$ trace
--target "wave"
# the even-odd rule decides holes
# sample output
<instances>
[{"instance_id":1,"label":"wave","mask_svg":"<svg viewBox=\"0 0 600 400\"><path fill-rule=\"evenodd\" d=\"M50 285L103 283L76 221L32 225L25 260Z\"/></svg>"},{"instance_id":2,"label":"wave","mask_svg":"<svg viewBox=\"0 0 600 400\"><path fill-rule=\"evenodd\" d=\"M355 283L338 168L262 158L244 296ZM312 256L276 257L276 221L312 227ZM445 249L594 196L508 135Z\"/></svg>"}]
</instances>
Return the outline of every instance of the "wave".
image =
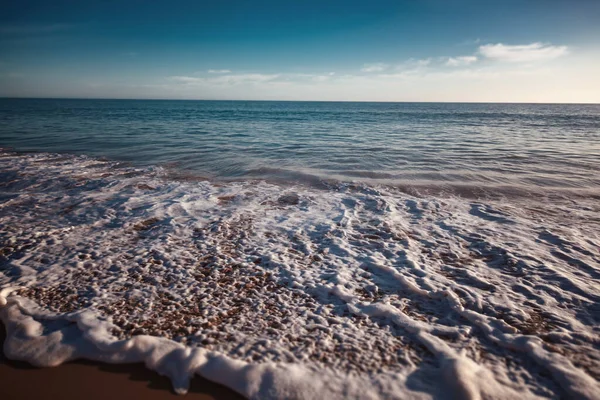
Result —
<instances>
[{"instance_id":1,"label":"wave","mask_svg":"<svg viewBox=\"0 0 600 400\"><path fill-rule=\"evenodd\" d=\"M583 196L465 198L446 192L411 194L392 186L342 183L320 187L249 180L226 182L174 179L162 168L137 168L94 158L47 154L2 153L0 160L0 315L7 328L6 356L41 366L53 366L79 357L111 363L144 361L147 367L170 377L177 392L184 393L194 373L230 387L248 398L516 398L543 398L561 396L592 399L600 392L598 367L600 248L600 209L596 198Z\"/></svg>"}]
</instances>

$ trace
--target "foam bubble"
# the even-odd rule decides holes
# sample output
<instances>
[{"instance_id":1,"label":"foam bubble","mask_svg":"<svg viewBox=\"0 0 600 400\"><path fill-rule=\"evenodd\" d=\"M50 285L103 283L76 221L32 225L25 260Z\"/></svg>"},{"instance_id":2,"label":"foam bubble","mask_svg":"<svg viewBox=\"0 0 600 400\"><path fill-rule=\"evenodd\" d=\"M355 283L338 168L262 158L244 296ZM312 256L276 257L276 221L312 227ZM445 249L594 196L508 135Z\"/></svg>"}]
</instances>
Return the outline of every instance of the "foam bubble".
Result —
<instances>
[{"instance_id":1,"label":"foam bubble","mask_svg":"<svg viewBox=\"0 0 600 400\"><path fill-rule=\"evenodd\" d=\"M4 153L0 159L2 165L0 215L0 314L7 327L6 356L46 367L81 358L110 362L143 362L150 368L170 377L177 392L185 393L190 378L196 373L225 385L250 398L427 398L448 396L473 398L556 397L595 398L599 391L598 310L600 276L598 203L591 197L473 201L449 196L414 197L389 187L342 184L325 189L251 181L223 183L171 180L159 169L139 169L83 157Z\"/></svg>"}]
</instances>

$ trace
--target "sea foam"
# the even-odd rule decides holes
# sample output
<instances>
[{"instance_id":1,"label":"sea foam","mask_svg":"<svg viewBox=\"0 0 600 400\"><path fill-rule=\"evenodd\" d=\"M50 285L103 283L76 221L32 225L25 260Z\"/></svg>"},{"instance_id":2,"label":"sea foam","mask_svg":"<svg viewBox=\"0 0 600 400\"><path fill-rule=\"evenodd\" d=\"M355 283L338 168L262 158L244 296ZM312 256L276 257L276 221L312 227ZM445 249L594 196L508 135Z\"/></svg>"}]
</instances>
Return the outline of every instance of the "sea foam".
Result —
<instances>
[{"instance_id":1,"label":"sea foam","mask_svg":"<svg viewBox=\"0 0 600 400\"><path fill-rule=\"evenodd\" d=\"M221 182L172 180L162 169L139 169L90 158L44 154L21 155L5 152L0 159L0 226L0 314L7 328L6 356L41 366L55 366L78 357L112 363L140 362L170 378L176 391L184 394L194 373L221 383L250 398L550 398L558 396L598 399L600 371L599 328L600 229L598 198L549 193L544 197L510 199L466 199L454 196L410 195L392 187L342 183L319 189L296 185L277 185L260 181Z\"/></svg>"}]
</instances>

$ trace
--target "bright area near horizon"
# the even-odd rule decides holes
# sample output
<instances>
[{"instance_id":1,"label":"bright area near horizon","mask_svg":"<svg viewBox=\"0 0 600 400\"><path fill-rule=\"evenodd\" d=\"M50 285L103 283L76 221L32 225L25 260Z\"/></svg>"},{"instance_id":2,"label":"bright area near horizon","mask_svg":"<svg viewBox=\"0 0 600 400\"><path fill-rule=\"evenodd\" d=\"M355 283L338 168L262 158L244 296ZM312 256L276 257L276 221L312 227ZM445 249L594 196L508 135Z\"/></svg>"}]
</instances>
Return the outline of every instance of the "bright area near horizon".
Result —
<instances>
[{"instance_id":1,"label":"bright area near horizon","mask_svg":"<svg viewBox=\"0 0 600 400\"><path fill-rule=\"evenodd\" d=\"M521 102L600 103L600 23L600 2L591 0L565 1L506 1L496 4L478 1L349 1L257 2L235 1L220 3L188 1L170 2L114 1L63 1L47 2L26 0L21 2L3 5L0 20L0 97L67 97L90 98L393 101Z\"/></svg>"}]
</instances>

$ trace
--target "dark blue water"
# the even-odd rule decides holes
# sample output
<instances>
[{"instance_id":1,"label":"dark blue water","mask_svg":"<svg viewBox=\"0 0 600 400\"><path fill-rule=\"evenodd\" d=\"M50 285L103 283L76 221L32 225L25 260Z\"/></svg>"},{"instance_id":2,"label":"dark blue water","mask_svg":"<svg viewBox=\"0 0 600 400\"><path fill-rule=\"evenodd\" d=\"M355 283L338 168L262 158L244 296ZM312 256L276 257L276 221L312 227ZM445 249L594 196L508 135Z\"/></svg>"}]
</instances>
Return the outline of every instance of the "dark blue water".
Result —
<instances>
[{"instance_id":1,"label":"dark blue water","mask_svg":"<svg viewBox=\"0 0 600 400\"><path fill-rule=\"evenodd\" d=\"M466 184L488 186L563 188L600 188L600 105L461 104L433 103L258 102L254 101L158 101L110 100L0 99L0 145L22 151L62 152L104 157L140 165L166 165L170 168L216 179L253 178L296 180L334 179L348 181L355 180L388 183Z\"/></svg>"}]
</instances>

